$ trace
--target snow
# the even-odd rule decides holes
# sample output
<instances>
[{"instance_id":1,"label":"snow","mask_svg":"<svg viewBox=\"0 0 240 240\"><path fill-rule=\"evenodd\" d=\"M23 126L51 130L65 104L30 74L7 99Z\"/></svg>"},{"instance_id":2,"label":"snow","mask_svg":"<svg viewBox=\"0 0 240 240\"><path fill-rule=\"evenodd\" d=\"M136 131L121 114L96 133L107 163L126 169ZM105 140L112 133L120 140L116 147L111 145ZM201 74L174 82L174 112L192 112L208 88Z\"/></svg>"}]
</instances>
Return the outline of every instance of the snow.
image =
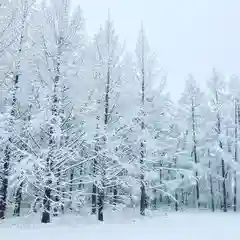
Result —
<instances>
[{"instance_id":1,"label":"snow","mask_svg":"<svg viewBox=\"0 0 240 240\"><path fill-rule=\"evenodd\" d=\"M55 221L55 223L47 225L40 224L36 224L29 225L25 223L15 225L9 220L1 224L0 227L1 239L14 240L24 240L28 239L35 240L62 240L73 239L94 240L98 239L111 240L122 240L135 239L139 240L158 239L166 239L170 240L174 239L181 240L210 240L214 239L221 240L239 240L240 236L239 223L240 217L239 213L221 213L194 212L190 213L179 213L159 214L156 216L141 218L143 219L137 218L129 220L128 215L126 219L122 218L108 219L108 221L103 224L93 221L91 223L91 217L80 217L68 216L67 222ZM23 219L19 219L19 221L24 221Z\"/></svg>"}]
</instances>

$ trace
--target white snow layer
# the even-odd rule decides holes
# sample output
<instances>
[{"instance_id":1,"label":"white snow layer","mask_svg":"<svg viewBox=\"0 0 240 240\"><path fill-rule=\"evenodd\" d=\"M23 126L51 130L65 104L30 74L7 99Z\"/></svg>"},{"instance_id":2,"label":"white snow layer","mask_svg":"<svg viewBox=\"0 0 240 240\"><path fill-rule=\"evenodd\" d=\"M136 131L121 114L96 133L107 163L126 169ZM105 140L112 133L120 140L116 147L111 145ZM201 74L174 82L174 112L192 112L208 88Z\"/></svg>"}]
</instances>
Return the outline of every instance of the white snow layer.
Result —
<instances>
[{"instance_id":1,"label":"white snow layer","mask_svg":"<svg viewBox=\"0 0 240 240\"><path fill-rule=\"evenodd\" d=\"M167 240L219 240L240 240L240 229L239 225L240 221L240 215L232 213L169 213L171 214L152 217L145 217L145 219L136 219L130 222L129 220L125 221L122 219L118 224L114 219L113 221L109 220L104 224L100 224L96 222L89 222L86 224L80 224L84 219L72 216L70 221L63 224L59 222L55 221L55 223L47 225L39 224L21 224L6 221L0 225L0 239L5 240L73 240L77 239L82 240L129 240L144 240L160 239Z\"/></svg>"}]
</instances>

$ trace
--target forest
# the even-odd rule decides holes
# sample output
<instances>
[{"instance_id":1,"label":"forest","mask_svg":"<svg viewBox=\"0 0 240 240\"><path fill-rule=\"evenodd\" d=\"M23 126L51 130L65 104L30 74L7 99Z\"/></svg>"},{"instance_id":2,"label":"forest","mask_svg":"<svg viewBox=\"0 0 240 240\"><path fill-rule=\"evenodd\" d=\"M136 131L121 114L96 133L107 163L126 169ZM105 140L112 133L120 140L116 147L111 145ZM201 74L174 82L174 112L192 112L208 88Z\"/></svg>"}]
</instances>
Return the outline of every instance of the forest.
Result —
<instances>
[{"instance_id":1,"label":"forest","mask_svg":"<svg viewBox=\"0 0 240 240\"><path fill-rule=\"evenodd\" d=\"M134 52L127 52L114 27L114 21L109 15L94 36L89 37L85 26L84 11L78 6L73 8L70 0L51 0L47 2L38 3L33 0L0 0L0 221L14 216L15 218L29 214L39 214L41 223L50 223L52 218L71 213L95 215L100 222L105 220L104 210L109 209L116 213L122 209L136 209L141 217L162 209L169 211L206 210L210 212L221 211L238 211L240 206L239 149L240 131L240 81L237 75L227 76L213 68L211 79L201 79L207 83L205 89L201 89L194 76L190 74L186 78L184 89L178 101L172 100L170 94L166 89L168 77L148 43L144 23L139 23L139 33Z\"/></svg>"}]
</instances>

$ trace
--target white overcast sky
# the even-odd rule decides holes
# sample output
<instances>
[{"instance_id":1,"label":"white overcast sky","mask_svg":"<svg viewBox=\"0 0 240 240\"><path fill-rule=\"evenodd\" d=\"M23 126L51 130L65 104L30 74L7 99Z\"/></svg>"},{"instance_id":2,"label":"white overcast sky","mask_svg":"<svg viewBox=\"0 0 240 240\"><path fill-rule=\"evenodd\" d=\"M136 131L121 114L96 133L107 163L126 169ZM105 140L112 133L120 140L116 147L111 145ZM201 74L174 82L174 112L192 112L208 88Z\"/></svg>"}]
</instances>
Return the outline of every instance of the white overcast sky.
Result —
<instances>
[{"instance_id":1,"label":"white overcast sky","mask_svg":"<svg viewBox=\"0 0 240 240\"><path fill-rule=\"evenodd\" d=\"M206 79L210 77L213 66L222 73L228 75L236 74L240 75L240 0L73 0L74 3L79 3L82 7L86 22L88 32L92 34L96 32L107 17L108 8L110 9L112 17L114 21L117 33L127 42L128 49L134 50L138 32L142 19L148 36L151 49L157 54L160 64L167 72L169 77L168 86L173 96L179 94L183 88L185 80L189 73L194 74L198 82L203 86Z\"/></svg>"}]
</instances>

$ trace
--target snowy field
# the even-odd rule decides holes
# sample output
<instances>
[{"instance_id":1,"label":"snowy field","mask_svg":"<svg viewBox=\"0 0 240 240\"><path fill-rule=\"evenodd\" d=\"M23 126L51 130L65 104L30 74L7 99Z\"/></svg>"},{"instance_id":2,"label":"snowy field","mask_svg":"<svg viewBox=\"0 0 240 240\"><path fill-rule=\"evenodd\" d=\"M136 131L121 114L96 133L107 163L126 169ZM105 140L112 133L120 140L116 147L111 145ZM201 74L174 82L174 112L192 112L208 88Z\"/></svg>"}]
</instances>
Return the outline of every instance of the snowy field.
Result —
<instances>
[{"instance_id":1,"label":"snowy field","mask_svg":"<svg viewBox=\"0 0 240 240\"><path fill-rule=\"evenodd\" d=\"M59 219L55 219L54 223L48 225L34 224L37 219L32 218L32 217L15 220L9 220L0 224L0 233L1 239L8 240L73 240L77 239L82 240L103 240L125 240L132 239L141 240L160 239L169 240L173 239L182 240L210 240L214 239L219 240L240 240L240 214L228 213L207 213L202 212L198 213L171 213L167 215L163 214L158 214L158 216L147 217L144 219L139 219L124 220L124 218L116 218L110 219L103 224L98 223L89 217L78 217L70 216Z\"/></svg>"}]
</instances>

